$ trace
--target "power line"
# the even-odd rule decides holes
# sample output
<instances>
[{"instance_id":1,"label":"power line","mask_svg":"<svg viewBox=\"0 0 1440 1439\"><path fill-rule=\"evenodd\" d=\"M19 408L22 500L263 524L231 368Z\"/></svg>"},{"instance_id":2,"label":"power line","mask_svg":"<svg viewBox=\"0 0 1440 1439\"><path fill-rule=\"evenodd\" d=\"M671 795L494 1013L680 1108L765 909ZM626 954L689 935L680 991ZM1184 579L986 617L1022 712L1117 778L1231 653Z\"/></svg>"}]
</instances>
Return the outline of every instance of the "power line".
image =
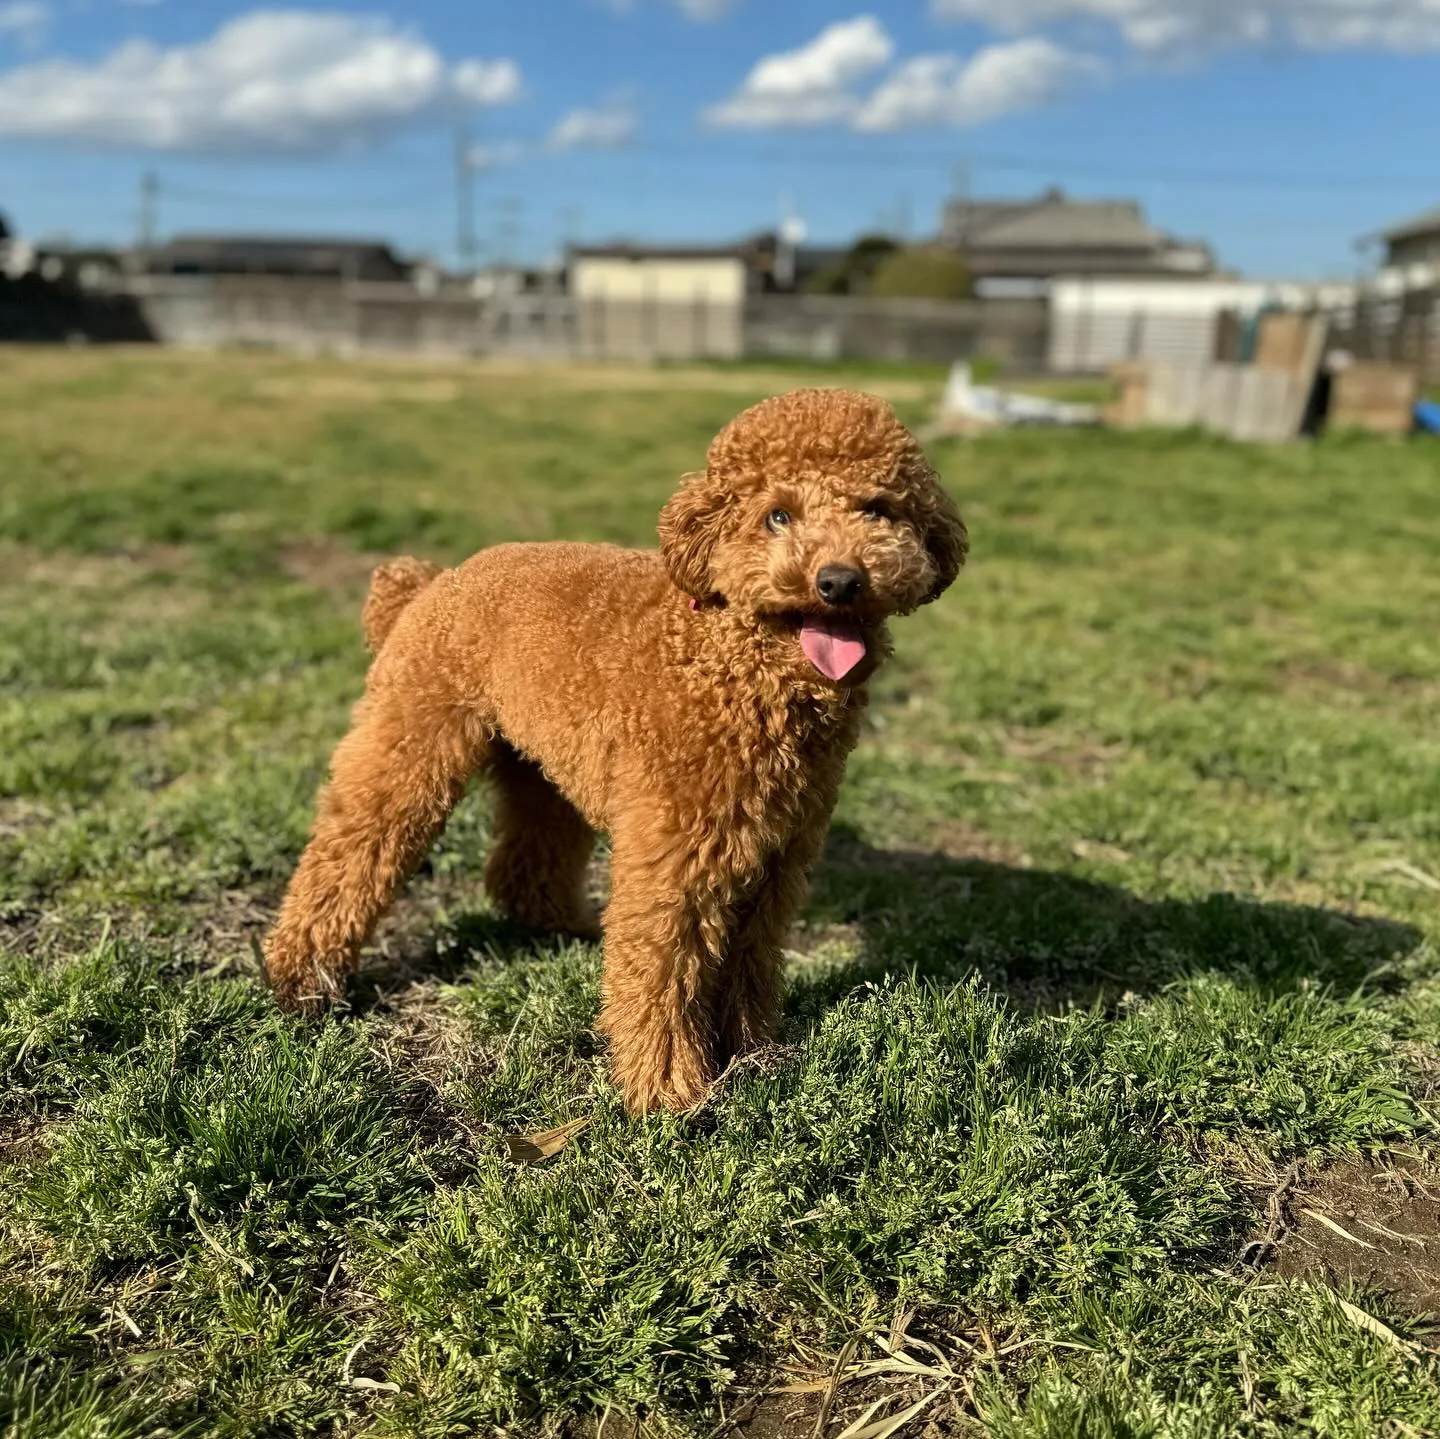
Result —
<instances>
[{"instance_id":1,"label":"power line","mask_svg":"<svg viewBox=\"0 0 1440 1439\"><path fill-rule=\"evenodd\" d=\"M978 163L995 170L1052 175L1061 172L1131 180L1221 187L1278 189L1359 190L1434 188L1440 181L1438 174L1393 175L1240 171L1182 167L1113 165L1085 158L1032 155L1004 152L968 151L967 164ZM872 168L891 170L901 166L930 168L937 173L955 168L954 152L888 150L884 151L788 151L771 149L729 154L706 153L671 147L636 146L629 153L690 164L721 164L748 167L763 163L805 167Z\"/></svg>"},{"instance_id":2,"label":"power line","mask_svg":"<svg viewBox=\"0 0 1440 1439\"><path fill-rule=\"evenodd\" d=\"M688 147L636 144L624 152L633 159L698 166L754 168L758 163L795 169L928 169L939 175L948 173L958 194L973 190L972 172L977 163L997 172L1095 177L1121 181L1185 185L1226 189L1311 190L1331 193L1433 188L1440 184L1438 175L1275 172L1113 164L1088 158L968 150L958 164L954 152L767 149L755 152L721 153ZM376 193L262 194L166 184L166 197L178 202L201 205L241 205L259 208L332 206L350 208L388 208L414 201L435 198L453 186L458 190L460 211L474 171L473 162L462 166L460 156L473 157L473 145L462 146L457 135L455 179ZM464 228L457 212L457 231Z\"/></svg>"}]
</instances>

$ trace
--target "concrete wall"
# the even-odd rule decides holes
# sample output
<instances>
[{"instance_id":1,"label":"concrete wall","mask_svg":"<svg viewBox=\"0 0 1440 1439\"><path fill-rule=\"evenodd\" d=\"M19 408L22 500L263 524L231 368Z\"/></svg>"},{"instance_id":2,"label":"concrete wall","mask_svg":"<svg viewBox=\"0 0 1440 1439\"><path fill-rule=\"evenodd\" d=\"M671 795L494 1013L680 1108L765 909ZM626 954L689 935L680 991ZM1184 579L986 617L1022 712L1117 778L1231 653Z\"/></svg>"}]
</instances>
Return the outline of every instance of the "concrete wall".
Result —
<instances>
[{"instance_id":1,"label":"concrete wall","mask_svg":"<svg viewBox=\"0 0 1440 1439\"><path fill-rule=\"evenodd\" d=\"M467 295L422 295L408 285L352 284L343 281L254 277L165 276L136 278L129 288L160 342L189 347L255 346L299 353L419 352L440 355L478 354L482 303Z\"/></svg>"},{"instance_id":2,"label":"concrete wall","mask_svg":"<svg viewBox=\"0 0 1440 1439\"><path fill-rule=\"evenodd\" d=\"M919 300L879 300L838 296L753 295L745 304L745 350L748 355L824 360L851 359L948 362L986 356L1013 370L1035 372L1044 368L1048 323L1046 302L1042 299L1003 299L950 302Z\"/></svg>"},{"instance_id":3,"label":"concrete wall","mask_svg":"<svg viewBox=\"0 0 1440 1439\"><path fill-rule=\"evenodd\" d=\"M745 352L744 312L738 303L632 301L609 299L579 299L577 305L578 354L589 359L614 359L636 361L740 358Z\"/></svg>"},{"instance_id":4,"label":"concrete wall","mask_svg":"<svg viewBox=\"0 0 1440 1439\"><path fill-rule=\"evenodd\" d=\"M948 361L987 356L1014 370L1036 371L1044 367L1048 320L1044 299L1000 299L954 303L819 296L752 295L746 299L659 299L533 294L484 299L458 292L423 295L410 286L276 278L167 276L136 279L130 293L158 340L188 347L255 346L297 353L418 353L444 357L495 354L629 360L764 357Z\"/></svg>"}]
</instances>

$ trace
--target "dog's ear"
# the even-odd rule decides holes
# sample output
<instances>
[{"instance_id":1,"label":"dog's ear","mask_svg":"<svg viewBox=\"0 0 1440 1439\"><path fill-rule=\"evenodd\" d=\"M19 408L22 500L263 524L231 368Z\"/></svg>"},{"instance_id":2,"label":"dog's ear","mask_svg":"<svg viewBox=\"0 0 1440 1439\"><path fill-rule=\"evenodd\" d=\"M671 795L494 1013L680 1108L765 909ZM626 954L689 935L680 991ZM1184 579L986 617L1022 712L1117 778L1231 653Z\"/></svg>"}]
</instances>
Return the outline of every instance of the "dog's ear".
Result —
<instances>
[{"instance_id":1,"label":"dog's ear","mask_svg":"<svg viewBox=\"0 0 1440 1439\"><path fill-rule=\"evenodd\" d=\"M939 598L956 579L968 553L968 535L966 527L953 500L942 487L937 476L932 471L926 486L928 505L923 527L924 542L937 572L935 581L922 603L929 603Z\"/></svg>"},{"instance_id":2,"label":"dog's ear","mask_svg":"<svg viewBox=\"0 0 1440 1439\"><path fill-rule=\"evenodd\" d=\"M696 599L705 599L712 593L711 558L720 530L720 521L731 497L707 472L685 475L680 488L663 507L658 521L661 553L673 584Z\"/></svg>"}]
</instances>

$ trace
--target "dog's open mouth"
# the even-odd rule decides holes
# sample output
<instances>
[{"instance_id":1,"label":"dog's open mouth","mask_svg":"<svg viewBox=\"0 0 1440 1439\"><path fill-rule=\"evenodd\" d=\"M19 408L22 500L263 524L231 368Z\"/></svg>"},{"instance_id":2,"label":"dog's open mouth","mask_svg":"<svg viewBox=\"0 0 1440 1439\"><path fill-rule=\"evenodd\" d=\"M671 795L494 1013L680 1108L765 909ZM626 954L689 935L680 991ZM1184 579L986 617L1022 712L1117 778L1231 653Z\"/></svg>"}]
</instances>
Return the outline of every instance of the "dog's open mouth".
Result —
<instances>
[{"instance_id":1,"label":"dog's open mouth","mask_svg":"<svg viewBox=\"0 0 1440 1439\"><path fill-rule=\"evenodd\" d=\"M853 619L836 616L803 616L799 628L799 642L805 655L818 671L833 681L840 681L857 668L868 654L866 638L860 623Z\"/></svg>"}]
</instances>

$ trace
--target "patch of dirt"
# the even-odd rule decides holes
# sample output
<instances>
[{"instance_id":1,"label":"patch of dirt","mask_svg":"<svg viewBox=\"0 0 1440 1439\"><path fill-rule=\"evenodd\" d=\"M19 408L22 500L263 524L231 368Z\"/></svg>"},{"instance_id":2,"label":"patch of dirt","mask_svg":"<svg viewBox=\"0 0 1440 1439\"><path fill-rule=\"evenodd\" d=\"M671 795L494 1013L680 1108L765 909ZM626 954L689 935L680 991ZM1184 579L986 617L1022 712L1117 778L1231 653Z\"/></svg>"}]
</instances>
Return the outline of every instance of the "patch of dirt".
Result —
<instances>
[{"instance_id":1,"label":"patch of dirt","mask_svg":"<svg viewBox=\"0 0 1440 1439\"><path fill-rule=\"evenodd\" d=\"M786 948L789 953L807 957L827 951L859 953L863 947L864 935L861 926L853 923L808 924L802 920L797 924L788 937Z\"/></svg>"},{"instance_id":2,"label":"patch of dirt","mask_svg":"<svg viewBox=\"0 0 1440 1439\"><path fill-rule=\"evenodd\" d=\"M958 861L975 860L1027 869L1034 867L1032 857L1020 847L959 820L942 820L931 825L924 831L924 843L933 855ZM906 869L914 867L916 855L901 849L893 851L872 851L867 854L867 860L873 868L883 870L887 868Z\"/></svg>"},{"instance_id":3,"label":"patch of dirt","mask_svg":"<svg viewBox=\"0 0 1440 1439\"><path fill-rule=\"evenodd\" d=\"M694 1416L710 1439L837 1439L844 1431L900 1421L891 1432L908 1439L933 1439L977 1430L973 1384L978 1375L1008 1369L1025 1344L1002 1341L982 1324L962 1335L921 1324L913 1314L901 1313L888 1337L873 1332L850 1340L837 1355L797 1354L794 1368L746 1373L709 1415ZM610 1412L576 1421L566 1428L567 1439L647 1439L674 1430L636 1416ZM908 1333L912 1322L921 1334Z\"/></svg>"},{"instance_id":4,"label":"patch of dirt","mask_svg":"<svg viewBox=\"0 0 1440 1439\"><path fill-rule=\"evenodd\" d=\"M205 904L202 915L189 933L203 942L207 950L238 950L243 957L239 966L242 972L258 971L258 961L253 960L255 949L274 917L275 906L265 902L257 895L247 890L229 890Z\"/></svg>"},{"instance_id":5,"label":"patch of dirt","mask_svg":"<svg viewBox=\"0 0 1440 1439\"><path fill-rule=\"evenodd\" d=\"M193 556L183 546L154 544L127 548L121 552L108 554L43 553L18 545L7 545L0 549L0 579L6 583L54 585L73 590L106 589L153 574L181 575L193 562Z\"/></svg>"},{"instance_id":6,"label":"patch of dirt","mask_svg":"<svg viewBox=\"0 0 1440 1439\"><path fill-rule=\"evenodd\" d=\"M0 796L0 839L19 835L28 830L48 823L53 818L48 808L25 798Z\"/></svg>"},{"instance_id":7,"label":"patch of dirt","mask_svg":"<svg viewBox=\"0 0 1440 1439\"><path fill-rule=\"evenodd\" d=\"M526 359L484 358L460 363L443 357L404 356L370 356L338 362L320 359L309 368L291 358L284 374L260 376L250 387L256 397L274 399L308 398L323 403L352 404L394 399L441 404L460 398L467 388L490 381L529 381L541 378L548 389L749 392L760 390L783 392L815 382L790 371L743 368L734 370ZM865 376L846 382L890 400L925 400L937 393L939 381Z\"/></svg>"},{"instance_id":8,"label":"patch of dirt","mask_svg":"<svg viewBox=\"0 0 1440 1439\"><path fill-rule=\"evenodd\" d=\"M1292 1188L1283 1206L1288 1226L1272 1244L1275 1271L1288 1277L1317 1278L1337 1287L1349 1281L1389 1295L1405 1312L1440 1316L1440 1170L1432 1159L1393 1155L1381 1159L1346 1162Z\"/></svg>"},{"instance_id":9,"label":"patch of dirt","mask_svg":"<svg viewBox=\"0 0 1440 1439\"><path fill-rule=\"evenodd\" d=\"M280 568L289 577L347 600L361 602L367 592L373 571L387 556L365 552L358 552L338 543L321 540L293 542L282 550L279 557Z\"/></svg>"},{"instance_id":10,"label":"patch of dirt","mask_svg":"<svg viewBox=\"0 0 1440 1439\"><path fill-rule=\"evenodd\" d=\"M27 954L33 952L37 945L42 925L42 916L40 912L17 904L0 907L0 947L16 953Z\"/></svg>"},{"instance_id":11,"label":"patch of dirt","mask_svg":"<svg viewBox=\"0 0 1440 1439\"><path fill-rule=\"evenodd\" d=\"M359 365L350 373L322 369L309 373L294 372L281 376L259 378L252 386L252 393L260 398L290 400L300 397L322 402L360 404L391 400L435 404L449 403L460 397L461 389L458 377L442 375L400 378L393 374L367 372L368 366Z\"/></svg>"},{"instance_id":12,"label":"patch of dirt","mask_svg":"<svg viewBox=\"0 0 1440 1439\"><path fill-rule=\"evenodd\" d=\"M1432 699L1440 694L1440 684L1421 676L1389 674L1333 657L1309 661L1298 661L1283 666L1279 673L1284 689L1304 694L1319 694L1332 698L1341 695L1353 698L1370 699L1381 698Z\"/></svg>"},{"instance_id":13,"label":"patch of dirt","mask_svg":"<svg viewBox=\"0 0 1440 1439\"><path fill-rule=\"evenodd\" d=\"M543 376L547 386L594 390L674 390L749 393L757 391L780 393L816 383L814 379L796 375L793 371L743 368L731 370L696 367L653 367L641 365L524 361L487 359L472 363L467 372L480 381L488 378L525 379ZM924 400L933 397L941 387L938 381L865 376L838 381L890 400Z\"/></svg>"},{"instance_id":14,"label":"patch of dirt","mask_svg":"<svg viewBox=\"0 0 1440 1439\"><path fill-rule=\"evenodd\" d=\"M1074 739L1068 740L1042 732L1029 733L1012 731L1006 733L1002 741L1003 752L1010 758L1052 765L1068 771L1090 776L1101 773L1133 752L1131 746L1121 744L1103 745Z\"/></svg>"},{"instance_id":15,"label":"patch of dirt","mask_svg":"<svg viewBox=\"0 0 1440 1439\"><path fill-rule=\"evenodd\" d=\"M0 1123L0 1169L27 1167L39 1159L44 1148L45 1123L37 1118L28 1117Z\"/></svg>"},{"instance_id":16,"label":"patch of dirt","mask_svg":"<svg viewBox=\"0 0 1440 1439\"><path fill-rule=\"evenodd\" d=\"M854 1401L879 1397L868 1390L856 1390L837 1413L821 1416L826 1397L821 1393L763 1392L749 1396L732 1395L722 1402L709 1428L701 1431L710 1439L815 1439L815 1435L837 1436L850 1420L864 1412L865 1402L857 1407ZM657 1439L674 1432L672 1428L634 1416L611 1414L575 1422L566 1429L567 1439ZM953 1430L907 1426L898 1432L907 1439L925 1435L928 1439ZM882 1408L875 1417L890 1413Z\"/></svg>"}]
</instances>

